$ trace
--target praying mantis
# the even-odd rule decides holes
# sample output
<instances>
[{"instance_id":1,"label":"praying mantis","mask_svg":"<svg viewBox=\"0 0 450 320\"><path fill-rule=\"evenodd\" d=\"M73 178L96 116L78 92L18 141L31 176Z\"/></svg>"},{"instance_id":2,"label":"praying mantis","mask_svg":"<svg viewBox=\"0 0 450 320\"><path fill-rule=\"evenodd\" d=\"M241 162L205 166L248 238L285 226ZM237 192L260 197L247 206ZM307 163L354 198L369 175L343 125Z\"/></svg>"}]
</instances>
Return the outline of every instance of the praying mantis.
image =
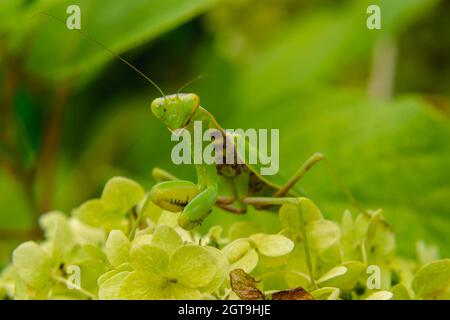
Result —
<instances>
[{"instance_id":1,"label":"praying mantis","mask_svg":"<svg viewBox=\"0 0 450 320\"><path fill-rule=\"evenodd\" d=\"M162 209L174 212L181 212L178 218L178 224L183 228L189 230L199 226L212 211L213 206L217 206L229 212L241 214L247 211L248 206L253 206L257 209L263 209L285 205L292 205L298 210L301 226L306 259L310 276L314 284L313 271L310 254L302 207L302 195L294 188L297 182L315 165L321 161L328 163L323 154L314 152L299 168L292 177L284 183L280 182L277 176L261 176L258 164L238 163L226 164L209 164L203 163L195 164L197 176L197 183L185 180L179 180L171 174L158 168L152 171L154 176L160 182L153 186L150 192L150 200ZM193 122L202 121L202 127L216 130L221 132L221 136L226 138L215 142L223 145L223 149L232 148L231 153L245 160L245 154L241 154L232 141L236 141L218 123L214 116L204 108L200 106L200 98L194 93L179 93L171 95L166 95L161 91L162 97L154 99L151 105L151 112L171 131L184 130L193 131ZM335 173L336 181L352 203L359 208L353 196Z\"/></svg>"},{"instance_id":2,"label":"praying mantis","mask_svg":"<svg viewBox=\"0 0 450 320\"><path fill-rule=\"evenodd\" d=\"M205 163L195 164L197 183L185 180L179 180L173 175L159 168L153 169L153 175L159 182L150 189L149 196L150 200L161 208L173 212L180 212L178 222L181 227L187 230L191 230L199 226L212 211L213 207L217 206L227 211L238 214L244 214L250 205L260 210L269 210L284 205L291 205L297 208L302 226L303 240L306 258L311 278L313 280L311 261L305 224L302 209L302 200L305 195L295 188L298 181L313 167L320 162L326 162L340 188L354 206L363 211L359 206L350 192L339 178L324 155L320 153L315 153L306 160L293 175L290 179L284 180L279 175L269 176L260 175L261 164L237 163ZM221 133L222 138L214 142L223 146L223 153L232 153L236 158L245 159L245 155L232 143L237 139L246 143L245 137L232 136L222 128L212 114L200 105L200 99L198 95L193 93L178 93L167 96L156 83L129 62L84 32L78 29L73 29L79 33L85 36L134 70L154 86L162 96L153 100L150 108L153 115L163 123L170 131L174 132L182 130L193 131L193 123L197 121L201 122L203 128L211 129ZM62 19L46 13L42 13L63 23ZM244 152L253 146L246 145Z\"/></svg>"}]
</instances>

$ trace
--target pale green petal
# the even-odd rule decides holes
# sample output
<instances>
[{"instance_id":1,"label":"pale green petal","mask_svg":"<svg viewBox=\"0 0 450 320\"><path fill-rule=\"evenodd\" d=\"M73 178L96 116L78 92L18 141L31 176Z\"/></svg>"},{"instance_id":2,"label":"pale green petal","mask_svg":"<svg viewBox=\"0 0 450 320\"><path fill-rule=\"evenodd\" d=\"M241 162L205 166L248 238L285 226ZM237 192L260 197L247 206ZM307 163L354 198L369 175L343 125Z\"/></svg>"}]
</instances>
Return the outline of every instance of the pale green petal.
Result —
<instances>
[{"instance_id":1,"label":"pale green petal","mask_svg":"<svg viewBox=\"0 0 450 320\"><path fill-rule=\"evenodd\" d=\"M143 235L137 235L132 242L132 247L142 244L146 243L147 244L151 245L153 240L153 235L151 234L145 234Z\"/></svg>"},{"instance_id":2,"label":"pale green petal","mask_svg":"<svg viewBox=\"0 0 450 320\"><path fill-rule=\"evenodd\" d=\"M393 294L391 292L387 291L378 291L368 296L365 300L390 300L393 296Z\"/></svg>"},{"instance_id":3,"label":"pale green petal","mask_svg":"<svg viewBox=\"0 0 450 320\"><path fill-rule=\"evenodd\" d=\"M158 220L157 225L166 225L170 227L175 228L177 225L178 227L178 218L180 214L179 212L172 212L164 210L163 210Z\"/></svg>"},{"instance_id":4,"label":"pale green petal","mask_svg":"<svg viewBox=\"0 0 450 320\"><path fill-rule=\"evenodd\" d=\"M339 241L340 235L340 231L339 226L335 223L331 221L327 220L316 220L309 223L306 228L310 247L319 250L324 249L333 245Z\"/></svg>"},{"instance_id":5,"label":"pale green petal","mask_svg":"<svg viewBox=\"0 0 450 320\"><path fill-rule=\"evenodd\" d=\"M417 241L416 246L417 256L421 265L425 264L439 259L439 251L437 246L435 245L427 245L422 239L421 241Z\"/></svg>"},{"instance_id":6,"label":"pale green petal","mask_svg":"<svg viewBox=\"0 0 450 320\"><path fill-rule=\"evenodd\" d=\"M344 266L337 266L328 271L321 277L316 281L319 283L325 283L337 277L339 277L347 273L347 268Z\"/></svg>"},{"instance_id":7,"label":"pale green petal","mask_svg":"<svg viewBox=\"0 0 450 320\"><path fill-rule=\"evenodd\" d=\"M199 300L203 297L202 296L199 290L197 289L186 287L181 285L173 284L170 287L170 299L179 300Z\"/></svg>"},{"instance_id":8,"label":"pale green petal","mask_svg":"<svg viewBox=\"0 0 450 320\"><path fill-rule=\"evenodd\" d=\"M356 285L359 278L361 274L365 269L365 265L358 261L347 261L338 266L333 268L329 271L317 281L320 286L333 287L337 287L343 290L349 290L353 289Z\"/></svg>"},{"instance_id":9,"label":"pale green petal","mask_svg":"<svg viewBox=\"0 0 450 320\"><path fill-rule=\"evenodd\" d=\"M142 243L135 246L133 246L130 252L130 262L134 269L151 273L156 274L162 274L167 269L169 262L169 255L165 251L158 247L146 243Z\"/></svg>"},{"instance_id":10,"label":"pale green petal","mask_svg":"<svg viewBox=\"0 0 450 320\"><path fill-rule=\"evenodd\" d=\"M338 300L339 298L340 290L339 288L329 287L324 287L318 289L311 292L312 296L317 300Z\"/></svg>"},{"instance_id":11,"label":"pale green petal","mask_svg":"<svg viewBox=\"0 0 450 320\"><path fill-rule=\"evenodd\" d=\"M216 258L216 265L217 269L216 273L210 283L206 287L202 287L201 292L212 293L218 290L228 276L229 264L228 260L221 250L212 247L204 247Z\"/></svg>"},{"instance_id":12,"label":"pale green petal","mask_svg":"<svg viewBox=\"0 0 450 320\"><path fill-rule=\"evenodd\" d=\"M127 178L121 177L112 177L106 184L103 190L102 194L101 199L106 209L109 210L118 211L123 213L130 209L135 205L138 204L140 200L144 198L145 192L143 188L139 184L132 180Z\"/></svg>"},{"instance_id":13,"label":"pale green petal","mask_svg":"<svg viewBox=\"0 0 450 320\"><path fill-rule=\"evenodd\" d=\"M408 289L407 289L405 285L401 284L397 284L391 290L393 294L393 300L410 300L411 298L411 296Z\"/></svg>"},{"instance_id":14,"label":"pale green petal","mask_svg":"<svg viewBox=\"0 0 450 320\"><path fill-rule=\"evenodd\" d=\"M22 244L13 251L13 264L18 275L30 286L37 289L44 287L49 281L51 274L51 263L50 259L37 243L30 241Z\"/></svg>"},{"instance_id":15,"label":"pale green petal","mask_svg":"<svg viewBox=\"0 0 450 320\"><path fill-rule=\"evenodd\" d=\"M240 259L245 255L246 255L248 251L252 249L252 245L250 243L247 239L238 239L230 243L223 248L222 247L222 251L228 259L230 263L234 263Z\"/></svg>"},{"instance_id":16,"label":"pale green petal","mask_svg":"<svg viewBox=\"0 0 450 320\"><path fill-rule=\"evenodd\" d=\"M39 224L44 231L47 239L51 241L49 243L50 247L49 254L56 264L60 258L66 250L70 250L70 247L73 243L73 236L68 217L64 213L57 211L52 211L42 215L39 219Z\"/></svg>"},{"instance_id":17,"label":"pale green petal","mask_svg":"<svg viewBox=\"0 0 450 320\"><path fill-rule=\"evenodd\" d=\"M295 246L294 250L290 253L288 257L287 268L289 270L300 272L307 274L309 273L309 270L308 265L306 260L305 249L303 245L299 244ZM313 252L311 252L310 257L313 270L315 270L317 265L317 255Z\"/></svg>"},{"instance_id":18,"label":"pale green petal","mask_svg":"<svg viewBox=\"0 0 450 320\"><path fill-rule=\"evenodd\" d=\"M120 289L123 282L130 272L128 271L123 271L116 274L105 281L103 281L101 285L99 287L99 291L98 293L99 299L104 300L110 300L119 299L120 297Z\"/></svg>"},{"instance_id":19,"label":"pale green petal","mask_svg":"<svg viewBox=\"0 0 450 320\"><path fill-rule=\"evenodd\" d=\"M71 218L69 221L70 226L76 242L83 244L87 243L100 246L104 243L106 236L105 231L99 228L95 228L91 226L84 223L76 218Z\"/></svg>"},{"instance_id":20,"label":"pale green petal","mask_svg":"<svg viewBox=\"0 0 450 320\"><path fill-rule=\"evenodd\" d=\"M301 222L300 213L297 205L290 204L286 204L280 207L279 213L279 217L281 224L285 229L289 230L291 234L295 235L301 233ZM320 210L310 199L302 197L298 199L300 203L303 213L303 217L306 224L316 220L322 220L323 216Z\"/></svg>"},{"instance_id":21,"label":"pale green petal","mask_svg":"<svg viewBox=\"0 0 450 320\"><path fill-rule=\"evenodd\" d=\"M216 260L214 255L206 249L202 247L193 245L187 245L178 249L171 257L168 272L171 278L177 279L178 283L190 288L197 288L207 286L213 279L217 271Z\"/></svg>"},{"instance_id":22,"label":"pale green petal","mask_svg":"<svg viewBox=\"0 0 450 320\"><path fill-rule=\"evenodd\" d=\"M133 271L126 276L123 280L119 290L119 298L123 299L136 300L144 300L165 299L165 293L163 289L163 282L162 278L156 276L150 273L141 271Z\"/></svg>"},{"instance_id":23,"label":"pale green petal","mask_svg":"<svg viewBox=\"0 0 450 320\"><path fill-rule=\"evenodd\" d=\"M126 271L134 271L129 263L124 263L116 268L105 273L100 276L97 281L99 287L100 286L105 282L117 274Z\"/></svg>"},{"instance_id":24,"label":"pale green petal","mask_svg":"<svg viewBox=\"0 0 450 320\"><path fill-rule=\"evenodd\" d=\"M152 242L155 246L158 246L168 253L171 254L175 252L178 248L182 246L183 243L181 238L177 232L172 228L168 226L164 225L159 225L156 229L153 235Z\"/></svg>"},{"instance_id":25,"label":"pale green petal","mask_svg":"<svg viewBox=\"0 0 450 320\"><path fill-rule=\"evenodd\" d=\"M255 249L252 249L248 251L236 261L232 264L230 266L230 270L238 269L242 269L247 273L249 273L254 270L258 263L259 259L258 253L257 253Z\"/></svg>"},{"instance_id":26,"label":"pale green petal","mask_svg":"<svg viewBox=\"0 0 450 320\"><path fill-rule=\"evenodd\" d=\"M294 247L294 243L289 239L284 236L280 235L257 234L250 236L250 240L252 240L253 244L261 254L272 257L276 257L285 255L291 252Z\"/></svg>"},{"instance_id":27,"label":"pale green petal","mask_svg":"<svg viewBox=\"0 0 450 320\"><path fill-rule=\"evenodd\" d=\"M223 227L219 225L215 225L210 228L208 232L208 236L212 239L213 239L217 240L221 238L223 231Z\"/></svg>"},{"instance_id":28,"label":"pale green petal","mask_svg":"<svg viewBox=\"0 0 450 320\"><path fill-rule=\"evenodd\" d=\"M305 222L308 223L312 221L318 220L322 220L323 216L320 210L313 201L308 198L302 197L298 199L302 208Z\"/></svg>"},{"instance_id":29,"label":"pale green petal","mask_svg":"<svg viewBox=\"0 0 450 320\"><path fill-rule=\"evenodd\" d=\"M112 266L116 267L120 265L129 261L129 253L131 246L131 244L128 238L122 231L118 230L112 230L109 235L105 244L105 252L108 259Z\"/></svg>"},{"instance_id":30,"label":"pale green petal","mask_svg":"<svg viewBox=\"0 0 450 320\"><path fill-rule=\"evenodd\" d=\"M116 216L112 216L110 217L105 214L105 209L103 203L100 199L92 199L94 200L89 200L85 202L80 206L73 211L73 216L77 218L84 223L88 224L88 225L97 227L103 224L102 218L112 218L116 219Z\"/></svg>"},{"instance_id":31,"label":"pale green petal","mask_svg":"<svg viewBox=\"0 0 450 320\"><path fill-rule=\"evenodd\" d=\"M310 276L307 274L299 271L295 271L289 270L285 272L285 276L284 277L285 281L290 288L299 287L305 288L309 286L311 281L310 280Z\"/></svg>"},{"instance_id":32,"label":"pale green petal","mask_svg":"<svg viewBox=\"0 0 450 320\"><path fill-rule=\"evenodd\" d=\"M415 275L412 282L412 287L418 299L450 299L450 259L442 259L424 265Z\"/></svg>"},{"instance_id":33,"label":"pale green petal","mask_svg":"<svg viewBox=\"0 0 450 320\"><path fill-rule=\"evenodd\" d=\"M300 219L298 210L296 205L288 204L282 205L279 211L279 216L280 222L283 228L288 230L290 234L291 235L295 235L299 233L300 233L301 227L301 221Z\"/></svg>"}]
</instances>

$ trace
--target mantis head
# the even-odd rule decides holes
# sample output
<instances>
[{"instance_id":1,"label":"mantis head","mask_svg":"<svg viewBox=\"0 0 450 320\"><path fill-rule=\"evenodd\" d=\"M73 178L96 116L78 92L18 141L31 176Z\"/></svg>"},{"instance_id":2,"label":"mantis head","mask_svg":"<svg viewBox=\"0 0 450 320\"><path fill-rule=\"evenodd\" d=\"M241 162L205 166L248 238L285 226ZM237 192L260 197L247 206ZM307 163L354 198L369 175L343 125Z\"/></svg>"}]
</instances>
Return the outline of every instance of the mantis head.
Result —
<instances>
[{"instance_id":1,"label":"mantis head","mask_svg":"<svg viewBox=\"0 0 450 320\"><path fill-rule=\"evenodd\" d=\"M164 123L169 130L173 130L183 128L187 125L200 104L200 98L195 94L188 94L180 93L157 98L152 101L151 108L153 114Z\"/></svg>"}]
</instances>

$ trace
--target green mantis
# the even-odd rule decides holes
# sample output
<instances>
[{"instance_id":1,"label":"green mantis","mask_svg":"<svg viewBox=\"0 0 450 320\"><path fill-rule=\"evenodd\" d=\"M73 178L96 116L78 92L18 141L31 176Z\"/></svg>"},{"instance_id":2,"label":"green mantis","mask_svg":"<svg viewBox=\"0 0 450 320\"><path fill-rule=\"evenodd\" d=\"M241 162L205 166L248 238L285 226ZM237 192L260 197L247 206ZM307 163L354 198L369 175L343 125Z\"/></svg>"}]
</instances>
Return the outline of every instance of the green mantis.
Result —
<instances>
[{"instance_id":1,"label":"green mantis","mask_svg":"<svg viewBox=\"0 0 450 320\"><path fill-rule=\"evenodd\" d=\"M150 190L150 199L161 208L173 212L181 212L178 219L179 226L189 230L197 227L211 212L215 205L229 212L242 214L247 211L248 206L253 206L258 209L264 209L284 205L292 205L297 208L302 226L302 232L306 258L310 274L310 278L314 280L309 252L308 239L304 222L301 200L301 194L294 189L295 184L318 162L326 160L321 153L315 153L301 166L294 175L283 184L278 181L276 176L260 176L258 164L209 164L203 163L195 164L198 181L195 185L192 181L178 180L172 175L160 169L153 170L155 178L161 181ZM224 145L225 152L231 152L245 159L245 155L240 154L234 143L228 141L235 141L229 135L218 123L211 113L200 106L200 98L195 94L186 94L180 93L155 99L151 105L152 112L170 131L181 130L193 131L193 122L201 121L204 128L214 129L220 132L225 139L215 142ZM339 184L352 202L356 204L351 194L335 175ZM245 142L245 138L240 140Z\"/></svg>"},{"instance_id":2,"label":"green mantis","mask_svg":"<svg viewBox=\"0 0 450 320\"><path fill-rule=\"evenodd\" d=\"M303 163L290 179L284 180L279 176L264 176L260 174L260 164L238 163L196 163L197 182L179 180L169 173L157 168L153 172L154 176L159 182L151 190L149 196L151 201L163 209L174 212L180 212L178 220L179 225L185 229L190 230L200 225L211 212L214 206L233 213L242 214L246 212L249 206L270 210L282 205L290 205L297 208L301 220L306 259L309 267L311 279L314 279L312 269L307 236L301 204L303 194L295 188L296 183L316 164L327 159L320 153L315 153ZM151 104L151 111L171 132L178 132L184 130L192 132L195 122L201 122L202 127L221 133L222 139L213 142L222 146L223 152L232 154L237 158L246 159L242 151L235 147L234 140L243 141L245 145L244 152L254 147L245 142L245 137L232 136L221 127L212 114L200 105L200 99L198 95L191 93L178 93L171 95L167 95L147 76L120 56L82 31L74 30L85 36L136 71L149 82L161 93L161 97L155 99ZM335 175L338 184L353 204L357 205L349 191ZM58 20L62 22L60 18L45 14Z\"/></svg>"},{"instance_id":3,"label":"green mantis","mask_svg":"<svg viewBox=\"0 0 450 320\"><path fill-rule=\"evenodd\" d=\"M176 212L181 212L178 223L185 229L192 229L201 224L204 219L210 214L215 205L227 211L234 213L245 213L248 206L254 206L260 209L286 204L293 204L299 207L299 198L302 194L294 189L295 184L302 178L309 169L319 162L325 160L324 156L319 153L315 153L303 164L293 176L284 183L280 182L280 178L276 176L261 176L259 169L260 165L246 163L242 164L232 163L208 164L204 163L195 164L198 181L196 185L191 181L178 180L173 176L159 169L154 170L154 177L161 182L151 188L150 197L153 202L165 210ZM211 113L200 106L200 98L194 93L187 94L180 93L155 99L151 105L152 112L170 131L183 130L193 131L193 122L201 121L204 128L217 130L225 137L224 151L234 153L238 157L245 158L235 146L233 137L221 127ZM339 183L354 204L354 199L338 179ZM215 142L222 144L223 140ZM240 139L246 143L245 139Z\"/></svg>"}]
</instances>

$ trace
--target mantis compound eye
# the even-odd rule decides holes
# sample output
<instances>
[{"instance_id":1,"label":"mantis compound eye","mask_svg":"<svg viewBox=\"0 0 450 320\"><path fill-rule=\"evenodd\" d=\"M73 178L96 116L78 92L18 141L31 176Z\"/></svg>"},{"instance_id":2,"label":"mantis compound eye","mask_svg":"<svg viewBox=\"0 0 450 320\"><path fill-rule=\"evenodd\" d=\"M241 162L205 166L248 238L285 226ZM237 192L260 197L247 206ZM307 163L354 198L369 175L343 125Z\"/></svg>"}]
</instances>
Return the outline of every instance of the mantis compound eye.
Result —
<instances>
[{"instance_id":1,"label":"mantis compound eye","mask_svg":"<svg viewBox=\"0 0 450 320\"><path fill-rule=\"evenodd\" d=\"M159 119L163 118L164 114L167 112L168 108L167 104L166 103L165 98L157 98L152 101L151 106L152 113Z\"/></svg>"}]
</instances>

